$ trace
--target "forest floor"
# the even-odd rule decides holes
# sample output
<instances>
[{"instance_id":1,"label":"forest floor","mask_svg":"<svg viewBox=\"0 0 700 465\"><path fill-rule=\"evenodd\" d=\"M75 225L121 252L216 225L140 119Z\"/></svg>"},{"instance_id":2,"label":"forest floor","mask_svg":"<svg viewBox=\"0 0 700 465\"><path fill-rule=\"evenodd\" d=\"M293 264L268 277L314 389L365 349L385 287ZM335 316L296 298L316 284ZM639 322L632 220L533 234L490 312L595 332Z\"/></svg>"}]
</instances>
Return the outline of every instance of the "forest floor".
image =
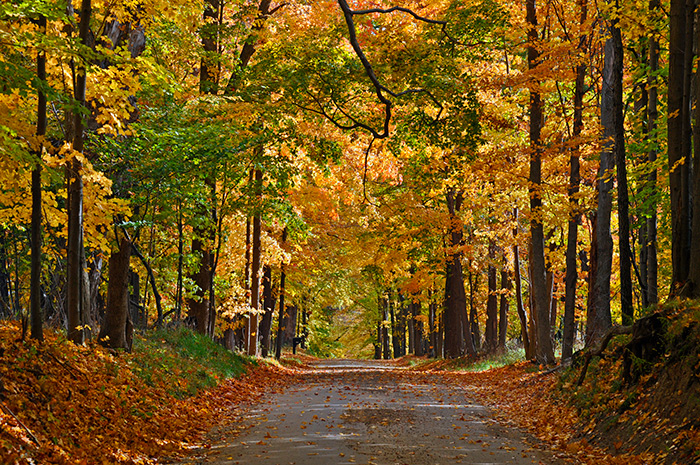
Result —
<instances>
[{"instance_id":1,"label":"forest floor","mask_svg":"<svg viewBox=\"0 0 700 465\"><path fill-rule=\"evenodd\" d=\"M472 361L429 361L410 357L376 366L374 361L359 370L301 355L284 357L282 365L232 354L207 339L185 330L151 331L137 338L133 353L106 350L93 343L78 347L49 330L43 345L22 338L18 322L0 321L0 464L73 464L241 462L241 456L267 458L284 436L306 457L301 463L311 464L335 449L334 463L428 463L437 456L444 463L474 463L464 454L489 454L484 463L523 463L696 464L700 455L699 423L700 311L695 309L674 320L668 328L668 351L657 363L645 367L644 375L633 386L621 383L621 351L627 342L624 336L613 340L605 358L593 362L583 385L575 385L580 369L549 371L525 361L476 372ZM423 452L415 445L431 446Z\"/></svg>"}]
</instances>

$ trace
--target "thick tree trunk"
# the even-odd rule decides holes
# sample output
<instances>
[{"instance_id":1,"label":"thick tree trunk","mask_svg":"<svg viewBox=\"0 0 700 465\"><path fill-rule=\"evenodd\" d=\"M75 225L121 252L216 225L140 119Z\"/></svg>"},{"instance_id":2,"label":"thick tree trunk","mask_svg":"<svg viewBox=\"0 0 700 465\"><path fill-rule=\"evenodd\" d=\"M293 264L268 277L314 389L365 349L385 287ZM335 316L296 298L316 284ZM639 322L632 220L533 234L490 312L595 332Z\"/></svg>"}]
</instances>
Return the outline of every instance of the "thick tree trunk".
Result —
<instances>
[{"instance_id":1,"label":"thick tree trunk","mask_svg":"<svg viewBox=\"0 0 700 465\"><path fill-rule=\"evenodd\" d=\"M447 201L450 218L450 251L448 255L446 286L446 303L444 315L445 338L444 349L446 358L456 358L466 354L472 356L476 355L475 347L471 338L471 334L467 327L466 308L466 300L461 261L461 252L457 250L462 244L463 233L462 224L457 215L461 207L462 198L461 193L456 193L452 188L447 191Z\"/></svg>"},{"instance_id":2,"label":"thick tree trunk","mask_svg":"<svg viewBox=\"0 0 700 465\"><path fill-rule=\"evenodd\" d=\"M612 268L613 244L611 233L612 191L614 182L613 171L615 167L618 119L621 113L618 107L617 92L619 64L622 60L616 43L614 27L609 26L610 37L605 41L605 51L601 100L601 123L603 127L603 147L601 152L597 186L598 194L598 203L594 233L596 265L591 291L591 301L587 324L586 347L597 344L612 325L610 306L610 284Z\"/></svg>"},{"instance_id":3,"label":"thick tree trunk","mask_svg":"<svg viewBox=\"0 0 700 465\"><path fill-rule=\"evenodd\" d=\"M689 288L686 295L696 299L700 297L700 68L696 71L694 83L694 97L695 95L693 136L694 150L692 173L692 188L693 192L692 201L692 240L690 252L689 277ZM697 11L695 16L697 24L700 24L700 11Z\"/></svg>"},{"instance_id":4,"label":"thick tree trunk","mask_svg":"<svg viewBox=\"0 0 700 465\"><path fill-rule=\"evenodd\" d=\"M540 140L543 121L543 104L536 81L530 90L530 161L529 188L531 216L530 222L531 242L530 268L531 272L531 291L533 295L534 312L537 316L537 347L536 358L539 363L547 365L555 362L553 347L550 335L549 314L549 298L546 286L546 271L544 241L544 226L542 220L542 149ZM538 40L538 24L535 0L526 0L526 19L528 26L528 66L531 71L539 65L540 54L536 47Z\"/></svg>"},{"instance_id":5,"label":"thick tree trunk","mask_svg":"<svg viewBox=\"0 0 700 465\"><path fill-rule=\"evenodd\" d=\"M46 115L46 94L39 89L38 95L37 118L37 135L40 140L40 144L37 148L37 157L36 164L32 172L32 182L31 186L32 200L31 239L31 268L30 293L31 337L43 342L43 315L41 302L42 298L41 281L42 255L42 213L41 208L42 198L41 175L42 169L43 137L46 133L47 120ZM46 81L46 57L44 51L39 51L37 57L37 78L42 83ZM45 16L39 15L39 26L41 33L46 34L47 21Z\"/></svg>"},{"instance_id":6,"label":"thick tree trunk","mask_svg":"<svg viewBox=\"0 0 700 465\"><path fill-rule=\"evenodd\" d=\"M686 49L693 44L688 42L687 16L694 16L688 9L686 0L670 0L669 68L668 77L668 102L667 107L668 115L667 124L669 180L671 203L671 219L672 273L671 294L679 293L688 278L690 249L690 203L689 176L690 144L685 141L687 124L686 119L690 117L690 96L687 75L691 72L687 67L687 58L693 54Z\"/></svg>"},{"instance_id":7,"label":"thick tree trunk","mask_svg":"<svg viewBox=\"0 0 700 465\"><path fill-rule=\"evenodd\" d=\"M109 259L107 301L104 320L98 337L99 343L106 347L131 350L131 341L133 328L129 316L129 267L131 252L131 242L126 238L122 238L119 244L119 250L112 253Z\"/></svg>"}]
</instances>

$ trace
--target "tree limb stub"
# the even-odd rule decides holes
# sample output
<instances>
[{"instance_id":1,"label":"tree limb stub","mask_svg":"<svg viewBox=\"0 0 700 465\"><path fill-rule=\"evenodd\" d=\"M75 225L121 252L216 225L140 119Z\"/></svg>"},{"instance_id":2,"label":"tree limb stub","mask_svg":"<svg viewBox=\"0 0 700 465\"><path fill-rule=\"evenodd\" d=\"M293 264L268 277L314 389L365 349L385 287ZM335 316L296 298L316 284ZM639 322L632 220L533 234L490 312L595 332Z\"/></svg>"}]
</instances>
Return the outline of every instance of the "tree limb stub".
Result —
<instances>
[{"instance_id":1,"label":"tree limb stub","mask_svg":"<svg viewBox=\"0 0 700 465\"><path fill-rule=\"evenodd\" d=\"M584 364L579 378L577 382L577 386L581 386L585 378L589 364L592 358L596 356L601 356L604 351L613 337L626 334L632 334L633 326L622 326L619 325L611 327L605 335L598 347L586 351Z\"/></svg>"}]
</instances>

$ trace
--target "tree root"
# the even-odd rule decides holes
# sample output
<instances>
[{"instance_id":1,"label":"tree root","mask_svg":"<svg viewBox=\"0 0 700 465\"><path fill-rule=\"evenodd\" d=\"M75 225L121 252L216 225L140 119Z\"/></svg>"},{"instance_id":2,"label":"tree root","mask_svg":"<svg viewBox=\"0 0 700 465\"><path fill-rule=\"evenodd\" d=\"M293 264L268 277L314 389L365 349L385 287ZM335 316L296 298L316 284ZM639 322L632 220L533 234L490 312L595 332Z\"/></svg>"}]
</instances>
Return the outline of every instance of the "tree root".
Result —
<instances>
[{"instance_id":1,"label":"tree root","mask_svg":"<svg viewBox=\"0 0 700 465\"><path fill-rule=\"evenodd\" d=\"M587 350L584 356L585 358L581 373L577 382L577 386L581 386L585 378L589 364L592 358L597 356L601 356L603 352L613 337L625 334L632 334L632 326L619 326L614 326L606 333L599 346L595 348Z\"/></svg>"}]
</instances>

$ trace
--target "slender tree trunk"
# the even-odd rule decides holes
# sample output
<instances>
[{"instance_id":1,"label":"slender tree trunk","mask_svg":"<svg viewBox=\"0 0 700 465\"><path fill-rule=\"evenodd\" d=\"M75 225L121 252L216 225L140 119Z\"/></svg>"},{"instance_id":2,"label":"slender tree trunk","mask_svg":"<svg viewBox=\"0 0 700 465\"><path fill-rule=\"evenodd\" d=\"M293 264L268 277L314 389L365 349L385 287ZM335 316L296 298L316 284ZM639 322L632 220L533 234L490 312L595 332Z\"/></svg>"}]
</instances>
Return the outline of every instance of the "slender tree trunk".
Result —
<instances>
[{"instance_id":1,"label":"slender tree trunk","mask_svg":"<svg viewBox=\"0 0 700 465\"><path fill-rule=\"evenodd\" d=\"M81 173L83 163L74 155L68 170L68 206L67 275L67 288L66 309L68 324L68 339L77 344L82 344L85 339L84 323L81 310L85 290L83 286L81 257L83 249L83 183ZM78 61L76 66L74 93L75 100L84 108L86 100L86 66ZM89 38L89 25L92 11L91 0L82 0L79 31L79 41L87 47ZM73 149L75 153L82 153L84 141L84 125L83 116L80 111L75 111L73 117Z\"/></svg>"},{"instance_id":2,"label":"slender tree trunk","mask_svg":"<svg viewBox=\"0 0 700 465\"><path fill-rule=\"evenodd\" d=\"M508 294L511 288L511 284L508 271L504 269L501 272L501 289L499 314L498 337L498 350L505 351L506 347L508 323L508 314L509 307L508 298Z\"/></svg>"},{"instance_id":3,"label":"slender tree trunk","mask_svg":"<svg viewBox=\"0 0 700 465\"><path fill-rule=\"evenodd\" d=\"M470 288L470 305L469 326L472 339L476 350L480 350L481 346L481 337L479 325L478 312L476 301L476 293L478 289L479 281L478 282L479 274L473 274L470 270L468 277Z\"/></svg>"},{"instance_id":4,"label":"slender tree trunk","mask_svg":"<svg viewBox=\"0 0 700 465\"><path fill-rule=\"evenodd\" d=\"M521 337L525 353L526 360L530 360L534 358L534 354L531 350L530 339L528 332L528 322L524 307L522 291L522 282L520 264L520 255L518 243L516 241L513 246L514 264L514 271L516 307L521 327ZM518 219L519 213L517 207L513 211L513 215L515 226L513 230L514 240L518 236Z\"/></svg>"},{"instance_id":5,"label":"slender tree trunk","mask_svg":"<svg viewBox=\"0 0 700 465\"><path fill-rule=\"evenodd\" d=\"M248 343L247 350L247 354L253 356L258 356L257 342L258 324L258 316L260 287L259 271L260 273L261 247L261 213L259 210L261 206L257 205L258 211L255 212L253 219L252 251L251 270L251 305L252 311L249 316L248 323L247 337ZM256 192L256 196L261 200L262 194L262 170L255 170L255 175L254 179ZM305 315L305 308L304 311L303 316Z\"/></svg>"},{"instance_id":6,"label":"slender tree trunk","mask_svg":"<svg viewBox=\"0 0 700 465\"><path fill-rule=\"evenodd\" d=\"M687 51L688 46L693 45L687 39L687 16L694 16L688 9L686 0L670 0L669 70L668 75L667 131L668 145L669 180L671 204L671 220L672 274L671 293L675 295L680 292L688 277L689 269L690 233L690 202L689 179L690 144L685 142L687 121L690 110L689 90L686 86L688 70L686 65L687 58L693 54Z\"/></svg>"},{"instance_id":7,"label":"slender tree trunk","mask_svg":"<svg viewBox=\"0 0 700 465\"><path fill-rule=\"evenodd\" d=\"M383 359L387 360L391 358L391 348L389 338L389 327L390 322L389 307L389 301L387 297L382 297L382 307L383 317L381 329L382 335L382 353Z\"/></svg>"},{"instance_id":8,"label":"slender tree trunk","mask_svg":"<svg viewBox=\"0 0 700 465\"><path fill-rule=\"evenodd\" d=\"M488 253L489 257L488 274L487 321L486 322L485 337L486 348L487 352L492 353L496 351L498 344L498 306L497 283L497 272L493 262L495 261L495 243L491 240L489 244Z\"/></svg>"},{"instance_id":9,"label":"slender tree trunk","mask_svg":"<svg viewBox=\"0 0 700 465\"><path fill-rule=\"evenodd\" d=\"M284 343L285 327L288 323L288 319L286 315L285 301L286 283L285 263L282 263L280 273L279 303L278 320L278 329L276 343L275 357L278 361L281 357L282 347ZM282 234L282 247L286 246L288 232L287 227L285 227Z\"/></svg>"},{"instance_id":10,"label":"slender tree trunk","mask_svg":"<svg viewBox=\"0 0 700 465\"><path fill-rule=\"evenodd\" d=\"M41 208L42 198L41 175L42 169L43 137L46 133L47 120L46 115L46 94L40 89L38 95L37 118L37 135L40 140L37 150L37 157L36 164L32 172L32 183L31 187L32 199L31 244L31 270L30 293L31 337L39 341L43 341L43 315L41 301L42 294L41 285L42 251L42 213ZM46 79L46 56L44 50L39 50L37 57L37 77L40 83L44 83ZM39 27L42 33L46 34L47 21L45 16L39 15Z\"/></svg>"},{"instance_id":11,"label":"slender tree trunk","mask_svg":"<svg viewBox=\"0 0 700 465\"><path fill-rule=\"evenodd\" d=\"M623 325L631 325L634 320L634 315L632 289L632 257L630 243L630 226L628 186L626 162L623 91L624 52L621 32L618 18L611 19L609 28L611 45L613 49L610 89L614 115L612 125L614 144L613 150L617 171L618 213L619 230L618 235L620 270L620 286L622 321ZM619 5L616 0L615 7L619 10Z\"/></svg>"},{"instance_id":12,"label":"slender tree trunk","mask_svg":"<svg viewBox=\"0 0 700 465\"><path fill-rule=\"evenodd\" d=\"M431 298L429 305L429 340L430 338L429 345L430 343L429 352L429 357L434 358L438 358L437 345L437 340L438 326L436 321L437 305Z\"/></svg>"},{"instance_id":13,"label":"slender tree trunk","mask_svg":"<svg viewBox=\"0 0 700 465\"><path fill-rule=\"evenodd\" d=\"M572 357L574 340L576 296L578 276L577 269L577 254L578 230L581 220L581 214L578 199L578 194L580 190L580 144L578 140L581 136L583 128L583 100L585 92L585 84L586 66L583 61L583 57L586 52L587 35L582 32L579 42L578 50L582 61L576 66L576 72L574 100L573 137L577 144L571 149L570 163L569 194L570 215L568 225L566 260L565 293L565 304L562 343L562 360L567 360ZM579 23L583 27L587 19L587 0L578 0L580 15Z\"/></svg>"},{"instance_id":14,"label":"slender tree trunk","mask_svg":"<svg viewBox=\"0 0 700 465\"><path fill-rule=\"evenodd\" d=\"M657 171L655 167L658 151L657 123L658 119L658 89L657 76L659 69L659 44L656 34L651 34L649 38L649 63L647 119L648 132L651 143L647 158L652 167L648 176L650 198L654 199L657 189ZM652 204L651 211L646 221L647 253L647 279L646 283L647 289L648 303L652 305L658 303L658 269L657 246L657 208L655 200ZM660 10L660 0L649 0L649 9L652 17L658 17Z\"/></svg>"},{"instance_id":15,"label":"slender tree trunk","mask_svg":"<svg viewBox=\"0 0 700 465\"><path fill-rule=\"evenodd\" d=\"M533 295L534 311L537 315L537 347L536 358L539 363L547 365L555 362L553 347L550 335L549 318L549 301L546 286L546 272L544 238L544 226L542 220L542 162L541 131L543 124L543 103L539 92L538 83L535 82L530 90L530 161L529 188L531 216L530 225L531 241L530 269L532 278L531 283L531 291ZM529 70L533 70L539 65L540 53L537 48L538 40L538 24L535 0L526 0L526 19L528 26L528 44L527 49Z\"/></svg>"},{"instance_id":16,"label":"slender tree trunk","mask_svg":"<svg viewBox=\"0 0 700 465\"><path fill-rule=\"evenodd\" d=\"M424 322L420 319L421 313L421 305L420 301L416 301L412 303L412 316L414 336L413 335L414 343L414 355L421 358L424 354L424 337L423 339Z\"/></svg>"}]
</instances>

